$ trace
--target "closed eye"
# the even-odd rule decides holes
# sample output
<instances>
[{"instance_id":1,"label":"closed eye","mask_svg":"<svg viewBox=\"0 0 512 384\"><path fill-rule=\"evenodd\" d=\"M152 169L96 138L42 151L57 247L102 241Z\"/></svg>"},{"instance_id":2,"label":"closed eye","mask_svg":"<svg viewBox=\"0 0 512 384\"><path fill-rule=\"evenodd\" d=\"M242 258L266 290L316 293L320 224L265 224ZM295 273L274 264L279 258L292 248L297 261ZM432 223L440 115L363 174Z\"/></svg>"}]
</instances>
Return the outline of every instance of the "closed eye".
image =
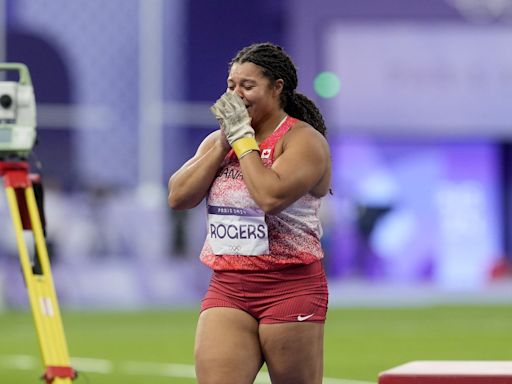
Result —
<instances>
[{"instance_id":1,"label":"closed eye","mask_svg":"<svg viewBox=\"0 0 512 384\"><path fill-rule=\"evenodd\" d=\"M238 83L238 86L242 87L244 90L248 90L248 91L252 89L257 85L255 81L254 80L244 79ZM236 89L237 84L234 82L230 79L228 82L227 87L228 85L228 90L232 91Z\"/></svg>"},{"instance_id":2,"label":"closed eye","mask_svg":"<svg viewBox=\"0 0 512 384\"><path fill-rule=\"evenodd\" d=\"M248 85L246 86L242 86L244 90L247 90L248 91L254 88L254 86L252 85ZM234 91L236 87L234 86L228 86L227 90L228 89L230 91Z\"/></svg>"}]
</instances>

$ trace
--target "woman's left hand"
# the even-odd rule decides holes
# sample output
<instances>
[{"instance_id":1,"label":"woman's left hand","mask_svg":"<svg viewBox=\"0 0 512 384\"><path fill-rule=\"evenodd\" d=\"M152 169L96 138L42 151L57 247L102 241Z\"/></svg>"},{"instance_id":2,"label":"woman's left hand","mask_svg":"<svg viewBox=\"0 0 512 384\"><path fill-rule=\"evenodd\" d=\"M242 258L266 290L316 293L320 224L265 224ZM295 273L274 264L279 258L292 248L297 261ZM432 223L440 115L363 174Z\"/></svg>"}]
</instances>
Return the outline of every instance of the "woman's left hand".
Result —
<instances>
[{"instance_id":1,"label":"woman's left hand","mask_svg":"<svg viewBox=\"0 0 512 384\"><path fill-rule=\"evenodd\" d=\"M255 134L254 129L250 126L251 118L248 113L245 105L243 101L236 93L228 91L223 94L210 109L220 123L222 131L230 145L233 146L234 142L245 137L250 137L254 138Z\"/></svg>"}]
</instances>

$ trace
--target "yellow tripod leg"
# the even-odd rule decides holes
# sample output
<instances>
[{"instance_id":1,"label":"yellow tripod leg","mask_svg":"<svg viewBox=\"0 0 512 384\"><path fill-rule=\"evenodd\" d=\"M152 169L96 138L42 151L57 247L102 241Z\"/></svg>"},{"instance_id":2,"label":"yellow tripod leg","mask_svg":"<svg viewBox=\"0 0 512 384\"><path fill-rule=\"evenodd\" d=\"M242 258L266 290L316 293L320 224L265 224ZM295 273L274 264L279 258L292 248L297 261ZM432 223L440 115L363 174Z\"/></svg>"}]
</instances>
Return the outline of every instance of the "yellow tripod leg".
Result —
<instances>
[{"instance_id":1,"label":"yellow tripod leg","mask_svg":"<svg viewBox=\"0 0 512 384\"><path fill-rule=\"evenodd\" d=\"M42 356L46 371L43 377L48 384L69 384L76 375L75 371L70 366L70 361L52 276L49 260L40 217L32 186L23 187L36 248L36 257L38 257L41 268L41 274L34 273L23 233L23 226L15 188L8 186L6 192L8 202L15 231L22 269L28 292L30 304L34 319Z\"/></svg>"}]
</instances>

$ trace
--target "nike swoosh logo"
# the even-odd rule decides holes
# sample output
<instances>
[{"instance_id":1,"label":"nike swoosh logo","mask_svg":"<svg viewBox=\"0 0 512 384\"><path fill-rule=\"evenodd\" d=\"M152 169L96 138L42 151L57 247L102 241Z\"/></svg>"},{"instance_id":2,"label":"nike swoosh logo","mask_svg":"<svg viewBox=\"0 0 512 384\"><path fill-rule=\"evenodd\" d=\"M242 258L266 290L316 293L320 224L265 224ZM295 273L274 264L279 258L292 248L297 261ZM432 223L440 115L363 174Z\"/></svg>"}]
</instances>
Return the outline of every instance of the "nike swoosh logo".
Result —
<instances>
[{"instance_id":1,"label":"nike swoosh logo","mask_svg":"<svg viewBox=\"0 0 512 384\"><path fill-rule=\"evenodd\" d=\"M304 321L308 319L314 315L314 313L309 315L303 316L299 315L298 314L297 319L299 322Z\"/></svg>"}]
</instances>

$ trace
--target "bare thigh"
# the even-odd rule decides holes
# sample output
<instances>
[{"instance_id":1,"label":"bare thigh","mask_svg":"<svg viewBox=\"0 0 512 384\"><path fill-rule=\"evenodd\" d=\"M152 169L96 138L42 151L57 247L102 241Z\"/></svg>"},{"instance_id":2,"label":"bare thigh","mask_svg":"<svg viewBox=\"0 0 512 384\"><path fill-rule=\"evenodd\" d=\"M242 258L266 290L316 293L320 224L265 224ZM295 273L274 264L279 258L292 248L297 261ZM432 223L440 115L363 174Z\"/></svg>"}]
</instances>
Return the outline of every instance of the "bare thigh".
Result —
<instances>
[{"instance_id":1,"label":"bare thigh","mask_svg":"<svg viewBox=\"0 0 512 384\"><path fill-rule=\"evenodd\" d=\"M264 324L260 325L260 340L261 346L271 379L273 384L321 384L323 375L323 342L324 324L318 323L284 323L280 324Z\"/></svg>"},{"instance_id":2,"label":"bare thigh","mask_svg":"<svg viewBox=\"0 0 512 384\"><path fill-rule=\"evenodd\" d=\"M197 380L199 384L252 384L263 363L262 352L259 344L258 323L254 318L245 312L237 309L220 307L207 309L201 313L198 321L195 345L195 363Z\"/></svg>"}]
</instances>

